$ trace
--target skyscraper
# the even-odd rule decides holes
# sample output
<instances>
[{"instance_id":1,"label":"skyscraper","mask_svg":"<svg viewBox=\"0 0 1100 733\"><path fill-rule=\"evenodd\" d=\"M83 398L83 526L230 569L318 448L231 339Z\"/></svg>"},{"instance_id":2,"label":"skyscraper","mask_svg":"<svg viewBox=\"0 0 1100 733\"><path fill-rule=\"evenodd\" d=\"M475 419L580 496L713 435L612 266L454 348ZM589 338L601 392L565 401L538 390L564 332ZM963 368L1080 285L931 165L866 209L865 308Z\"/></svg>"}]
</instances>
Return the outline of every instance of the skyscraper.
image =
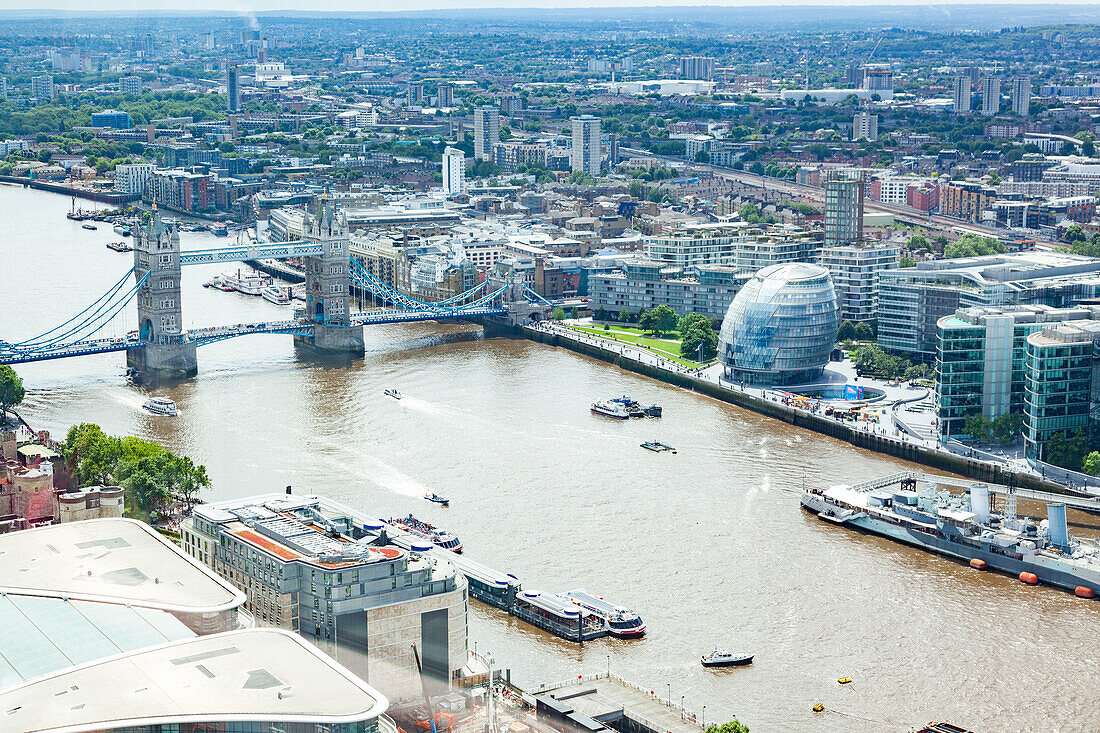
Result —
<instances>
[{"instance_id":1,"label":"skyscraper","mask_svg":"<svg viewBox=\"0 0 1100 733\"><path fill-rule=\"evenodd\" d=\"M955 114L968 114L971 110L971 79L969 75L964 75L960 74L953 77L953 91L952 95L953 103L953 109Z\"/></svg>"},{"instance_id":2,"label":"skyscraper","mask_svg":"<svg viewBox=\"0 0 1100 733\"><path fill-rule=\"evenodd\" d=\"M982 114L986 116L992 116L997 114L1000 109L1001 95L1001 77L988 75L982 79Z\"/></svg>"},{"instance_id":3,"label":"skyscraper","mask_svg":"<svg viewBox=\"0 0 1100 733\"><path fill-rule=\"evenodd\" d=\"M869 141L873 141L877 140L878 132L878 115L874 115L864 111L855 114L853 122L853 128L852 139L855 140L865 139Z\"/></svg>"},{"instance_id":4,"label":"skyscraper","mask_svg":"<svg viewBox=\"0 0 1100 733\"><path fill-rule=\"evenodd\" d=\"M893 92L894 86L892 71L892 67L888 64L870 64L863 67L862 88L871 91L884 91Z\"/></svg>"},{"instance_id":5,"label":"skyscraper","mask_svg":"<svg viewBox=\"0 0 1100 733\"><path fill-rule=\"evenodd\" d=\"M600 119L591 115L584 115L571 118L572 126L572 137L571 170L575 172L582 171L595 177L599 175L601 170L600 127Z\"/></svg>"},{"instance_id":6,"label":"skyscraper","mask_svg":"<svg viewBox=\"0 0 1100 733\"><path fill-rule=\"evenodd\" d=\"M1030 114L1030 105L1032 90L1031 80L1029 76L1020 76L1013 79L1011 90L1011 98L1012 110L1015 114L1026 117Z\"/></svg>"},{"instance_id":7,"label":"skyscraper","mask_svg":"<svg viewBox=\"0 0 1100 733\"><path fill-rule=\"evenodd\" d=\"M465 192L465 155L462 150L451 147L446 147L442 159L442 180L444 193L447 197Z\"/></svg>"},{"instance_id":8,"label":"skyscraper","mask_svg":"<svg viewBox=\"0 0 1100 733\"><path fill-rule=\"evenodd\" d=\"M855 243L862 239L864 199L864 182L861 176L854 176L843 170L835 170L828 173L825 183L824 247L832 247Z\"/></svg>"},{"instance_id":9,"label":"skyscraper","mask_svg":"<svg viewBox=\"0 0 1100 733\"><path fill-rule=\"evenodd\" d=\"M226 69L227 73L227 107L228 111L233 112L238 111L240 102L238 67L234 64L228 64Z\"/></svg>"},{"instance_id":10,"label":"skyscraper","mask_svg":"<svg viewBox=\"0 0 1100 733\"><path fill-rule=\"evenodd\" d=\"M407 106L411 107L419 105L424 101L424 87L422 83L410 83L407 89Z\"/></svg>"},{"instance_id":11,"label":"skyscraper","mask_svg":"<svg viewBox=\"0 0 1100 733\"><path fill-rule=\"evenodd\" d=\"M493 106L482 106L474 109L474 156L476 160L482 160L493 161L493 147L499 142L500 122L499 109Z\"/></svg>"}]
</instances>

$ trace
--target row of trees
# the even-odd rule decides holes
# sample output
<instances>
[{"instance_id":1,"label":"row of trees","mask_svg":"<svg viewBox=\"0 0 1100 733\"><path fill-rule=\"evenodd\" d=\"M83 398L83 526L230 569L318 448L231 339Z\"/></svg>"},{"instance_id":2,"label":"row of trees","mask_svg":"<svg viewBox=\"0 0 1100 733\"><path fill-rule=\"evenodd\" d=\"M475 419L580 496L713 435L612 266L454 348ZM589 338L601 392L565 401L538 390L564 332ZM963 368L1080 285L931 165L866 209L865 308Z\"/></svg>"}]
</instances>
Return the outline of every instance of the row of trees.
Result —
<instances>
[{"instance_id":1,"label":"row of trees","mask_svg":"<svg viewBox=\"0 0 1100 733\"><path fill-rule=\"evenodd\" d=\"M5 413L21 403L25 395L25 391L22 380L10 366L4 364L0 369L0 424L2 424Z\"/></svg>"},{"instance_id":2,"label":"row of trees","mask_svg":"<svg viewBox=\"0 0 1100 733\"><path fill-rule=\"evenodd\" d=\"M176 455L155 442L131 436L123 437L106 435L97 424L84 423L69 428L62 450L67 468L80 486L97 485L120 485L126 490L127 509L143 512L164 511L174 500L181 499L190 504L199 492L211 484L204 465L196 465L189 457Z\"/></svg>"},{"instance_id":3,"label":"row of trees","mask_svg":"<svg viewBox=\"0 0 1100 733\"><path fill-rule=\"evenodd\" d=\"M1019 413L1010 413L999 416L993 419L986 418L979 413L975 413L965 417L963 431L973 439L989 443L994 440L1003 443L1009 443L1022 432L1024 423L1023 415Z\"/></svg>"},{"instance_id":4,"label":"row of trees","mask_svg":"<svg viewBox=\"0 0 1100 733\"><path fill-rule=\"evenodd\" d=\"M934 372L928 364L914 364L908 360L901 357L889 355L877 345L867 345L854 350L852 357L853 364L861 374L868 374L879 378L892 379L898 378L908 380L930 378Z\"/></svg>"},{"instance_id":5,"label":"row of trees","mask_svg":"<svg viewBox=\"0 0 1100 733\"><path fill-rule=\"evenodd\" d=\"M864 322L854 323L849 320L843 320L839 326L836 339L838 342L851 341L870 341L874 339L876 335L874 324L871 322Z\"/></svg>"}]
</instances>

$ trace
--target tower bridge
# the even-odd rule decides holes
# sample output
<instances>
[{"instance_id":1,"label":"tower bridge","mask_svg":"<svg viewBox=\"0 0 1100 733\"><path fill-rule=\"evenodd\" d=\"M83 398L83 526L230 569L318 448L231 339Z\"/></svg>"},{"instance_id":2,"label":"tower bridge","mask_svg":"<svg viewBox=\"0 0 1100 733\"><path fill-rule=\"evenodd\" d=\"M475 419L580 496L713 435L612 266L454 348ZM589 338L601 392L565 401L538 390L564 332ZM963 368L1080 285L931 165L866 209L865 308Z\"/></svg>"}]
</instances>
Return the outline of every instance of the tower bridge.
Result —
<instances>
[{"instance_id":1,"label":"tower bridge","mask_svg":"<svg viewBox=\"0 0 1100 733\"><path fill-rule=\"evenodd\" d=\"M14 364L122 351L126 352L128 365L145 378L187 378L196 375L198 347L250 334L291 334L296 346L311 352L360 356L364 353L363 326L468 318L505 320L515 324L544 315L550 304L525 286L515 275L508 281L486 282L439 302L422 302L376 279L350 257L346 215L335 210L325 196L314 214L307 217L304 240L272 244L241 245L192 251L181 250L178 227L163 221L154 207L151 223L134 230L134 267L87 308L65 322L33 338L14 343L0 340L0 364ZM246 323L187 330L183 328L181 276L182 266L252 260L299 258L305 269L305 303L292 320ZM136 303L138 328L123 337L106 338L98 334L132 302ZM352 313L349 290L353 280L357 286L394 306L389 309ZM131 274L134 285L126 287Z\"/></svg>"}]
</instances>

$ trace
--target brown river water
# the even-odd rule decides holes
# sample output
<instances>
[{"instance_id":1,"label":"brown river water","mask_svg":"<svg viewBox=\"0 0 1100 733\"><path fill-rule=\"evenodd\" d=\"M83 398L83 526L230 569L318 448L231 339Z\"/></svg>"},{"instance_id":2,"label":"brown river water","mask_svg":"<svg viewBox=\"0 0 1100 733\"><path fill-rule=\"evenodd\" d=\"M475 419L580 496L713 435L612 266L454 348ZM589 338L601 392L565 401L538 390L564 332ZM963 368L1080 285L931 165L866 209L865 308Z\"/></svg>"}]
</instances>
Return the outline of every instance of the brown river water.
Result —
<instances>
[{"instance_id":1,"label":"brown river water","mask_svg":"<svg viewBox=\"0 0 1100 733\"><path fill-rule=\"evenodd\" d=\"M649 629L641 641L599 640L580 648L471 601L470 639L527 686L609 669L720 723L736 715L755 731L901 731L930 720L948 720L977 731L1100 731L1097 701L1100 605L1051 588L1022 586L1016 580L823 522L799 508L800 488L858 482L910 466L566 351L526 341L463 338L472 326L429 324L367 327L367 356L348 365L317 364L297 355L288 336L250 336L201 348L198 378L158 392L173 397L181 411L177 418L153 417L140 409L146 394L126 379L122 353L18 366L29 393L20 414L61 437L70 424L95 421L107 431L153 438L207 466L214 483L207 500L283 490L324 494L379 517L414 514L459 534L469 556L519 577L526 587L553 592L582 588L639 611ZM132 256L106 250L104 243L119 239L106 224L93 233L64 218L70 202L61 196L2 185L0 213L7 235L0 247L0 338L13 342L58 324L97 298L129 268ZM184 315L187 328L286 317L289 311L256 298L200 287L226 265L184 270ZM662 420L613 421L588 412L591 400L622 393L665 407ZM716 645L756 653L752 667L706 672L697 659ZM225 243L209 235L184 234L184 249ZM638 444L653 439L674 445L679 453L649 453ZM104 334L120 335L137 326L131 310ZM426 490L449 496L449 510L423 501ZM406 393L400 402L382 395L388 386ZM1076 515L1070 521L1095 527L1100 519ZM811 713L818 701L831 712Z\"/></svg>"}]
</instances>

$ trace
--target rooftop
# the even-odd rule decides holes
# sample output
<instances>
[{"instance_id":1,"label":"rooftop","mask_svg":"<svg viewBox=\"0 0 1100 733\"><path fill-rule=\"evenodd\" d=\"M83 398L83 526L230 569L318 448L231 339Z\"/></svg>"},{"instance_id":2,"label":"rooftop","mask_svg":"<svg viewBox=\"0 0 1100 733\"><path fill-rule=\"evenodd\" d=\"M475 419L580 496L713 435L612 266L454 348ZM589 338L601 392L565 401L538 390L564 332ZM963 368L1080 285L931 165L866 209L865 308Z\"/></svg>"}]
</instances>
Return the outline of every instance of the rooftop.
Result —
<instances>
[{"instance_id":1,"label":"rooftop","mask_svg":"<svg viewBox=\"0 0 1100 733\"><path fill-rule=\"evenodd\" d=\"M128 519L97 519L48 526L0 535L0 593L39 596L134 605L147 608L198 613L228 610L241 606L246 598L241 592L204 566L178 550L146 524Z\"/></svg>"},{"instance_id":2,"label":"rooftop","mask_svg":"<svg viewBox=\"0 0 1100 733\"><path fill-rule=\"evenodd\" d=\"M214 721L229 723L236 721L342 723L369 720L383 713L388 704L384 697L295 634L277 629L258 629L205 636L105 658L14 686L0 692L5 728L25 732L82 733L120 727L134 728L176 723Z\"/></svg>"}]
</instances>

